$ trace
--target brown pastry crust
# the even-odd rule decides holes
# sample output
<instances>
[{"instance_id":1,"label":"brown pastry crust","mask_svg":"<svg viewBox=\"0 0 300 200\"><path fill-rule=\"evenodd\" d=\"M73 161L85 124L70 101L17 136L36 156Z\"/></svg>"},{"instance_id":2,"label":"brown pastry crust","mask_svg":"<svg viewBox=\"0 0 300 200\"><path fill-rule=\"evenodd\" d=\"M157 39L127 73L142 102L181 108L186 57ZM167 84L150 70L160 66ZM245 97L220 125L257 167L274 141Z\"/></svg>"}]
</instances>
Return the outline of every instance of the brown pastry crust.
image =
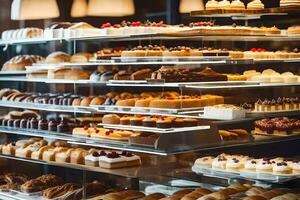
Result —
<instances>
[{"instance_id":1,"label":"brown pastry crust","mask_svg":"<svg viewBox=\"0 0 300 200\"><path fill-rule=\"evenodd\" d=\"M90 74L90 72L85 70L75 69L71 69L73 70L66 71L65 76L64 74L64 79L69 80L89 80Z\"/></svg>"},{"instance_id":2,"label":"brown pastry crust","mask_svg":"<svg viewBox=\"0 0 300 200\"><path fill-rule=\"evenodd\" d=\"M71 56L70 61L72 63L83 63L91 61L89 60L94 56L90 53L84 52L79 52L81 53L77 53Z\"/></svg>"},{"instance_id":3,"label":"brown pastry crust","mask_svg":"<svg viewBox=\"0 0 300 200\"><path fill-rule=\"evenodd\" d=\"M46 57L46 58L45 62L49 64L56 64L65 62L69 62L70 60L70 55L67 54L63 52L54 52L50 54Z\"/></svg>"}]
</instances>

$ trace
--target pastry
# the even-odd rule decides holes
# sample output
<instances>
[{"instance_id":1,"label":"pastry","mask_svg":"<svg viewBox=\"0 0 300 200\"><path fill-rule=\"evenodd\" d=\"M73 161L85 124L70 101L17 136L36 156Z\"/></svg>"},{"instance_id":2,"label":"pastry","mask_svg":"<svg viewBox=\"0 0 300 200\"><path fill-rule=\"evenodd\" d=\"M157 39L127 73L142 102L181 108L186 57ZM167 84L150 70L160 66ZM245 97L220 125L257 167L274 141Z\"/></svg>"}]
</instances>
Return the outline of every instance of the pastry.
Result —
<instances>
[{"instance_id":1,"label":"pastry","mask_svg":"<svg viewBox=\"0 0 300 200\"><path fill-rule=\"evenodd\" d=\"M86 156L85 156L84 160L85 158L85 165L96 167L100 166L99 165L99 160L100 156L106 156L107 153L104 151L93 151L93 152L89 154Z\"/></svg>"},{"instance_id":2,"label":"pastry","mask_svg":"<svg viewBox=\"0 0 300 200\"><path fill-rule=\"evenodd\" d=\"M139 199L141 200L157 200L161 199L165 197L165 195L161 193L153 193L151 194L146 196L142 198Z\"/></svg>"},{"instance_id":3,"label":"pastry","mask_svg":"<svg viewBox=\"0 0 300 200\"><path fill-rule=\"evenodd\" d=\"M293 171L291 167L289 167L287 163L283 161L284 162L279 162L274 164L273 167L273 173L276 174L291 174Z\"/></svg>"},{"instance_id":4,"label":"pastry","mask_svg":"<svg viewBox=\"0 0 300 200\"><path fill-rule=\"evenodd\" d=\"M212 10L219 9L219 2L215 0L209 0L206 4L205 6L206 10Z\"/></svg>"},{"instance_id":5,"label":"pastry","mask_svg":"<svg viewBox=\"0 0 300 200\"><path fill-rule=\"evenodd\" d=\"M142 125L146 127L156 127L156 121L158 121L154 118L150 117L145 117L142 121Z\"/></svg>"},{"instance_id":6,"label":"pastry","mask_svg":"<svg viewBox=\"0 0 300 200\"><path fill-rule=\"evenodd\" d=\"M70 163L77 164L84 164L85 160L85 156L86 156L88 152L86 150L82 149L75 149L75 150L71 152L70 159Z\"/></svg>"},{"instance_id":7,"label":"pastry","mask_svg":"<svg viewBox=\"0 0 300 200\"><path fill-rule=\"evenodd\" d=\"M64 79L69 80L89 80L90 76L90 72L85 70L77 69L74 69L66 71L64 75Z\"/></svg>"},{"instance_id":8,"label":"pastry","mask_svg":"<svg viewBox=\"0 0 300 200\"><path fill-rule=\"evenodd\" d=\"M70 129L69 125L66 120L62 119L64 120L61 120L59 124L57 126L57 132L62 133L67 133L71 130Z\"/></svg>"},{"instance_id":9,"label":"pastry","mask_svg":"<svg viewBox=\"0 0 300 200\"><path fill-rule=\"evenodd\" d=\"M120 124L123 125L130 125L130 117L126 115L125 115L121 117L120 120Z\"/></svg>"},{"instance_id":10,"label":"pastry","mask_svg":"<svg viewBox=\"0 0 300 200\"><path fill-rule=\"evenodd\" d=\"M107 124L120 124L120 117L118 115L114 114L106 114L108 115L104 115L102 119L102 123Z\"/></svg>"},{"instance_id":11,"label":"pastry","mask_svg":"<svg viewBox=\"0 0 300 200\"><path fill-rule=\"evenodd\" d=\"M90 105L103 105L105 101L105 98L100 96L98 97L94 97L90 103Z\"/></svg>"},{"instance_id":12,"label":"pastry","mask_svg":"<svg viewBox=\"0 0 300 200\"><path fill-rule=\"evenodd\" d=\"M30 66L36 63L40 63L44 62L45 59L43 57L34 55L19 55L12 58L3 64L2 71L25 71L25 66Z\"/></svg>"},{"instance_id":13,"label":"pastry","mask_svg":"<svg viewBox=\"0 0 300 200\"><path fill-rule=\"evenodd\" d=\"M48 131L51 131L56 132L57 130L58 122L54 120L50 120L48 124Z\"/></svg>"},{"instance_id":14,"label":"pastry","mask_svg":"<svg viewBox=\"0 0 300 200\"><path fill-rule=\"evenodd\" d=\"M260 10L264 9L264 4L260 1L262 0L254 0L250 2L247 4L247 10Z\"/></svg>"},{"instance_id":15,"label":"pastry","mask_svg":"<svg viewBox=\"0 0 300 200\"><path fill-rule=\"evenodd\" d=\"M130 125L133 126L142 126L143 125L143 121L144 117L142 116L134 116L136 117L131 117L130 120Z\"/></svg>"},{"instance_id":16,"label":"pastry","mask_svg":"<svg viewBox=\"0 0 300 200\"><path fill-rule=\"evenodd\" d=\"M212 167L212 163L214 159L215 158L211 156L207 156L205 157L199 158L195 161L194 165L196 166L203 167L211 168Z\"/></svg>"},{"instance_id":17,"label":"pastry","mask_svg":"<svg viewBox=\"0 0 300 200\"><path fill-rule=\"evenodd\" d=\"M60 197L61 196L65 195L66 193L70 193L75 191L76 190L80 188L81 187L77 184L71 183L66 183L66 184L59 186L55 186L47 189L43 191L43 197L47 199L55 199Z\"/></svg>"},{"instance_id":18,"label":"pastry","mask_svg":"<svg viewBox=\"0 0 300 200\"><path fill-rule=\"evenodd\" d=\"M48 121L44 119L42 119L38 121L38 129L41 130L48 130Z\"/></svg>"},{"instance_id":19,"label":"pastry","mask_svg":"<svg viewBox=\"0 0 300 200\"><path fill-rule=\"evenodd\" d=\"M107 194L99 197L98 199L109 200L109 199L122 200L128 200L139 199L145 197L144 193L138 191L130 190L126 190L128 191L116 192Z\"/></svg>"},{"instance_id":20,"label":"pastry","mask_svg":"<svg viewBox=\"0 0 300 200\"><path fill-rule=\"evenodd\" d=\"M69 69L71 68L65 67L63 68L49 69L48 72L47 78L50 79L63 79L65 78L65 74L72 69Z\"/></svg>"},{"instance_id":21,"label":"pastry","mask_svg":"<svg viewBox=\"0 0 300 200\"><path fill-rule=\"evenodd\" d=\"M240 171L244 166L240 161L240 160L234 158L229 160L226 162L226 170L233 171Z\"/></svg>"},{"instance_id":22,"label":"pastry","mask_svg":"<svg viewBox=\"0 0 300 200\"><path fill-rule=\"evenodd\" d=\"M50 54L46 57L45 63L52 64L56 64L65 62L69 62L70 60L70 55L67 54L63 52L54 52Z\"/></svg>"},{"instance_id":23,"label":"pastry","mask_svg":"<svg viewBox=\"0 0 300 200\"><path fill-rule=\"evenodd\" d=\"M94 56L90 53L82 52L81 53L77 53L71 56L70 61L72 63L83 63L91 61L89 60Z\"/></svg>"},{"instance_id":24,"label":"pastry","mask_svg":"<svg viewBox=\"0 0 300 200\"><path fill-rule=\"evenodd\" d=\"M15 155L16 147L17 146L13 143L8 143L10 144L6 144L2 146L2 154L9 155Z\"/></svg>"},{"instance_id":25,"label":"pastry","mask_svg":"<svg viewBox=\"0 0 300 200\"><path fill-rule=\"evenodd\" d=\"M45 146L44 150L43 148L42 160L47 161L55 161L55 159L56 153L57 153L61 152L65 150L63 147L59 147Z\"/></svg>"},{"instance_id":26,"label":"pastry","mask_svg":"<svg viewBox=\"0 0 300 200\"><path fill-rule=\"evenodd\" d=\"M106 168L110 169L117 168L122 168L127 166L127 162L126 158L121 156L116 152L112 152L107 154L103 156L100 156L99 159L99 166L102 168Z\"/></svg>"},{"instance_id":27,"label":"pastry","mask_svg":"<svg viewBox=\"0 0 300 200\"><path fill-rule=\"evenodd\" d=\"M135 72L131 74L130 79L131 80L145 80L152 77L151 76L151 75L153 71L152 70L147 68L148 69L142 69Z\"/></svg>"},{"instance_id":28,"label":"pastry","mask_svg":"<svg viewBox=\"0 0 300 200\"><path fill-rule=\"evenodd\" d=\"M125 157L126 161L126 166L128 167L137 166L141 165L141 158L138 156L126 151L122 151L120 155L123 157Z\"/></svg>"},{"instance_id":29,"label":"pastry","mask_svg":"<svg viewBox=\"0 0 300 200\"><path fill-rule=\"evenodd\" d=\"M74 149L70 148L63 148L61 151L56 153L55 156L55 162L62 163L70 163L71 159L71 154L73 150L74 152Z\"/></svg>"},{"instance_id":30,"label":"pastry","mask_svg":"<svg viewBox=\"0 0 300 200\"><path fill-rule=\"evenodd\" d=\"M156 127L159 128L165 129L173 127L172 126L172 120L171 120L167 118L163 119L160 119L156 121Z\"/></svg>"},{"instance_id":31,"label":"pastry","mask_svg":"<svg viewBox=\"0 0 300 200\"><path fill-rule=\"evenodd\" d=\"M230 8L232 9L241 10L245 10L245 6L244 3L239 0L233 0L231 3Z\"/></svg>"},{"instance_id":32,"label":"pastry","mask_svg":"<svg viewBox=\"0 0 300 200\"><path fill-rule=\"evenodd\" d=\"M269 160L265 159L266 160L262 160L257 163L256 168L256 172L263 173L272 173L273 171L273 166L271 162Z\"/></svg>"},{"instance_id":33,"label":"pastry","mask_svg":"<svg viewBox=\"0 0 300 200\"><path fill-rule=\"evenodd\" d=\"M30 180L21 185L21 191L27 193L38 192L46 189L52 187L56 186L61 185L63 184L63 180L61 178L54 175L44 175L34 179Z\"/></svg>"},{"instance_id":34,"label":"pastry","mask_svg":"<svg viewBox=\"0 0 300 200\"><path fill-rule=\"evenodd\" d=\"M86 97L82 99L80 103L80 106L85 106L85 107L89 106L91 102L93 99L93 97Z\"/></svg>"}]
</instances>

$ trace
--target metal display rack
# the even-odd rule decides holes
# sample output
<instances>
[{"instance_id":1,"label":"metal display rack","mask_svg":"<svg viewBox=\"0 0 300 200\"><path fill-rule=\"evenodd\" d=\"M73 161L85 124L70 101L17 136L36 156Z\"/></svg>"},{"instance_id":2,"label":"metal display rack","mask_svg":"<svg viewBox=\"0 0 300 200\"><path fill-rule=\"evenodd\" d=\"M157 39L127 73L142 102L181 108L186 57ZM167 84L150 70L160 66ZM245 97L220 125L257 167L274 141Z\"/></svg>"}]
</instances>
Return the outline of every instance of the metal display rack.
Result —
<instances>
[{"instance_id":1,"label":"metal display rack","mask_svg":"<svg viewBox=\"0 0 300 200\"><path fill-rule=\"evenodd\" d=\"M128 141L116 141L78 136L70 134L36 130L12 128L0 126L0 132L16 136L40 137L53 140L63 140L75 147L99 148L129 151L144 155L159 157L179 156L197 152L217 152L239 148L252 148L257 146L278 145L288 142L300 142L300 136L252 138L248 140L222 141L220 136L217 132L217 126L248 122L265 117L293 115L297 115L299 110L288 112L266 113L254 113L243 119L224 121L205 121L202 126L195 127L168 129L159 129L155 128L109 124L97 124L109 129L119 129L159 134L159 138L153 146L138 145ZM300 82L290 83L263 83L247 81L192 82L183 83L166 83L162 81L113 81L102 82L86 80L53 80L41 78L24 78L25 72L0 72L0 82L7 82L53 84L63 85L73 84L74 94L78 92L78 85L86 87L104 87L111 90L132 90L145 88L162 90L166 88L179 89L181 94L186 90L200 93L210 90L217 92L231 90L237 91L245 89L256 89L279 88L298 89ZM0 46L4 46L4 51L10 45L45 44L52 42L65 42L74 44L73 53L76 53L76 43L92 41L102 42L137 41L158 41L162 40L175 41L238 41L242 42L255 41L300 41L300 35L265 35L257 36L221 35L184 35L169 33L162 34L148 34L134 35L82 37L76 38L62 38L48 39L42 38L12 41L0 41ZM73 106L65 106L8 101L0 100L0 107L7 109L12 108L37 110L41 111L74 114L75 118L78 114L87 115L111 113L120 114L172 116L201 119L199 113L203 112L203 108L162 109L145 107L141 108L100 105L87 107ZM242 59L231 59L227 57L189 59L175 58L170 59L158 58L140 58L132 59L116 58L109 60L93 60L87 63L60 63L54 67L95 67L99 65L110 66L116 65L149 66L175 65L189 67L198 67L204 65L214 65L219 66L228 65L274 64L299 63L300 59L272 59L264 60ZM1 158L39 164L107 174L136 179L142 178L145 174L149 174L160 170L160 166L146 166L116 169L104 169L97 167L89 167L84 165L66 164L21 158L9 155L0 154ZM272 15L281 16L294 11L290 10L276 9L278 10L265 10L260 13L245 13L241 14L235 13L209 13L205 11L198 11L192 12L192 16L211 17L229 17L240 20L256 19L266 15ZM7 199L25 199L13 193L0 192L0 198ZM35 65L30 69L50 69L50 65Z\"/></svg>"}]
</instances>

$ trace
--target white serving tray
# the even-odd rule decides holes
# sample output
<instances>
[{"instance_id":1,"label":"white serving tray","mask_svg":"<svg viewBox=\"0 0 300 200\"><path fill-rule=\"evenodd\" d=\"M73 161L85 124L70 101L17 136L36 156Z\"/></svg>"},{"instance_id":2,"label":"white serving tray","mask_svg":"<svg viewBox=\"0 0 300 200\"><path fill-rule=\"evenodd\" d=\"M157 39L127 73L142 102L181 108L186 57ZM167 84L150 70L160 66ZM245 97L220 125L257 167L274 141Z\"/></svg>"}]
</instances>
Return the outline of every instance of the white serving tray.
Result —
<instances>
[{"instance_id":1,"label":"white serving tray","mask_svg":"<svg viewBox=\"0 0 300 200\"><path fill-rule=\"evenodd\" d=\"M238 171L236 172L219 169L205 168L207 167L192 166L192 171L198 174L202 174L202 175L211 177L230 178L240 178L254 180L270 182L276 183L280 183L300 178L300 175L292 174L285 175L273 174L251 172L244 170Z\"/></svg>"},{"instance_id":2,"label":"white serving tray","mask_svg":"<svg viewBox=\"0 0 300 200\"><path fill-rule=\"evenodd\" d=\"M202 107L189 108L173 109L159 108L141 107L122 106L114 106L100 105L96 105L94 106L90 106L90 107L99 109L97 110L100 111L127 111L140 112L159 113L165 113L176 114L183 111L188 111L201 110L204 108Z\"/></svg>"},{"instance_id":3,"label":"white serving tray","mask_svg":"<svg viewBox=\"0 0 300 200\"><path fill-rule=\"evenodd\" d=\"M198 130L203 130L210 129L210 126L198 126L192 127L174 128L169 128L165 129L152 127L136 126L126 125L114 124L110 124L98 123L99 126L103 126L104 128L113 129L119 129L136 131L140 131L158 133L162 133L160 134L166 133L185 132L193 131Z\"/></svg>"}]
</instances>

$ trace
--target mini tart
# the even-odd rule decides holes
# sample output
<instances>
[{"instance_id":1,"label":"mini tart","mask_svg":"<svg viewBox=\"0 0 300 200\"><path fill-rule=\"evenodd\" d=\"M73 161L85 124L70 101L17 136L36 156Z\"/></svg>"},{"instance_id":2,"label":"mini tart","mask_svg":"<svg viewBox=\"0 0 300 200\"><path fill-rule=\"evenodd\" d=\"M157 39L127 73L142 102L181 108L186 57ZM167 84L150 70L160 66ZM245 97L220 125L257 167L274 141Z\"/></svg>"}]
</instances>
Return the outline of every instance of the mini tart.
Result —
<instances>
[{"instance_id":1,"label":"mini tart","mask_svg":"<svg viewBox=\"0 0 300 200\"><path fill-rule=\"evenodd\" d=\"M273 169L273 173L276 174L290 174L294 171L293 170L291 167L290 168L286 162L279 162L275 164L274 163Z\"/></svg>"},{"instance_id":2,"label":"mini tart","mask_svg":"<svg viewBox=\"0 0 300 200\"><path fill-rule=\"evenodd\" d=\"M239 161L241 160L235 159L231 159L227 161L226 164L226 170L233 171L240 171L243 167L244 165Z\"/></svg>"},{"instance_id":3,"label":"mini tart","mask_svg":"<svg viewBox=\"0 0 300 200\"><path fill-rule=\"evenodd\" d=\"M123 125L130 125L130 117L128 116L124 116L120 118L120 124Z\"/></svg>"},{"instance_id":4,"label":"mini tart","mask_svg":"<svg viewBox=\"0 0 300 200\"><path fill-rule=\"evenodd\" d=\"M106 130L104 131L100 131L100 133L96 134L92 134L91 137L102 139L116 140L123 141L128 141L128 140L130 136L135 136L140 134L131 131L119 130Z\"/></svg>"},{"instance_id":5,"label":"mini tart","mask_svg":"<svg viewBox=\"0 0 300 200\"><path fill-rule=\"evenodd\" d=\"M196 166L202 167L206 167L210 168L212 167L212 163L215 157L211 156L205 156L207 157L203 157L196 160L194 164Z\"/></svg>"},{"instance_id":6,"label":"mini tart","mask_svg":"<svg viewBox=\"0 0 300 200\"><path fill-rule=\"evenodd\" d=\"M184 125L185 127L189 127L198 126L198 120L197 119L189 118L185 118L183 119Z\"/></svg>"},{"instance_id":7,"label":"mini tart","mask_svg":"<svg viewBox=\"0 0 300 200\"><path fill-rule=\"evenodd\" d=\"M184 120L185 119L179 118L177 118L173 120L173 125L176 129L177 128L185 127L185 123L186 124Z\"/></svg>"},{"instance_id":8,"label":"mini tart","mask_svg":"<svg viewBox=\"0 0 300 200\"><path fill-rule=\"evenodd\" d=\"M261 162L260 160L256 166L256 172L261 173L272 173L273 171L273 166L271 162L269 161L261 160Z\"/></svg>"},{"instance_id":9,"label":"mini tart","mask_svg":"<svg viewBox=\"0 0 300 200\"><path fill-rule=\"evenodd\" d=\"M168 129L166 128L171 128L172 126L172 121L171 120L166 118L167 119L160 119L156 121L156 124L157 128Z\"/></svg>"},{"instance_id":10,"label":"mini tart","mask_svg":"<svg viewBox=\"0 0 300 200\"><path fill-rule=\"evenodd\" d=\"M147 117L145 118L144 118L142 122L143 126L148 127L156 127L156 122L157 120L155 118Z\"/></svg>"},{"instance_id":11,"label":"mini tart","mask_svg":"<svg viewBox=\"0 0 300 200\"><path fill-rule=\"evenodd\" d=\"M130 125L135 126L142 126L143 125L143 121L144 117L134 117L130 118Z\"/></svg>"}]
</instances>

